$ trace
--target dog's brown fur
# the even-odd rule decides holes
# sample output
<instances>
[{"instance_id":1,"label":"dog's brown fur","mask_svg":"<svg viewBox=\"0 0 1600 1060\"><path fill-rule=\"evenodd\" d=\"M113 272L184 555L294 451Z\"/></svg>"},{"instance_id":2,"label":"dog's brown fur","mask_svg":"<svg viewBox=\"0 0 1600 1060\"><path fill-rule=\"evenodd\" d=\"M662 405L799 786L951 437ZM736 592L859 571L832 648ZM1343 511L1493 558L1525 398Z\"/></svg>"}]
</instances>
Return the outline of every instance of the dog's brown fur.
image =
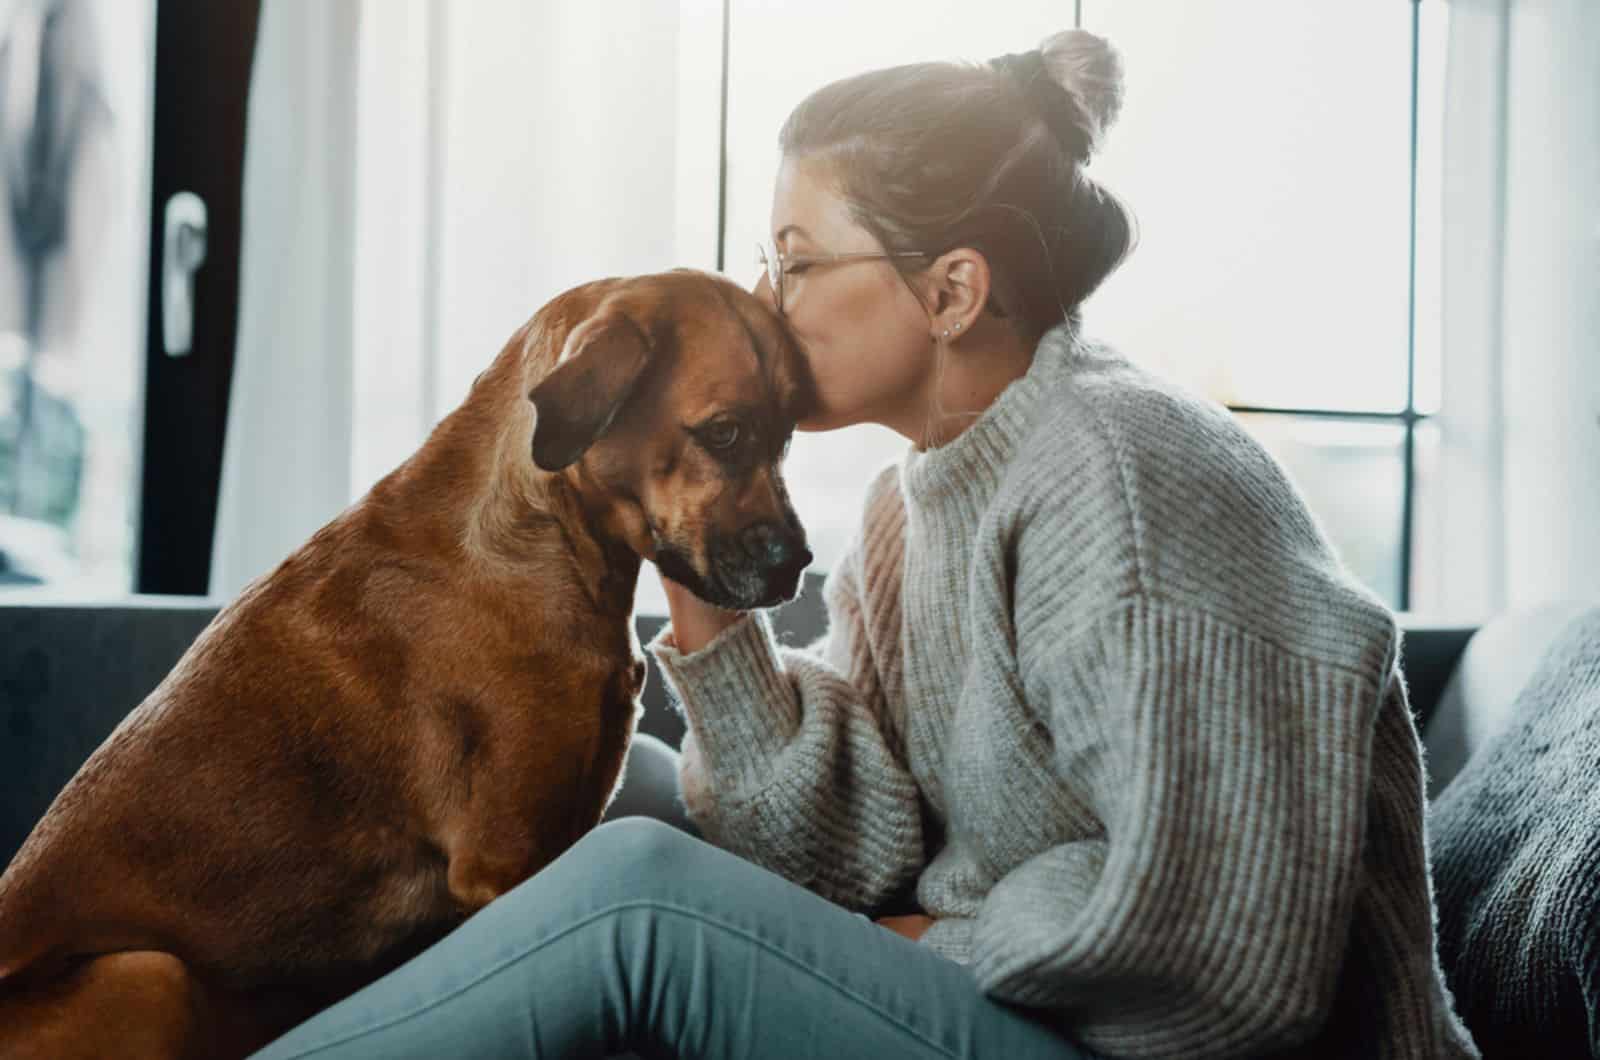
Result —
<instances>
[{"instance_id":1,"label":"dog's brown fur","mask_svg":"<svg viewBox=\"0 0 1600 1060\"><path fill-rule=\"evenodd\" d=\"M518 332L420 451L218 615L157 689L107 739L60 794L0 880L0 1057L240 1056L394 966L556 857L598 821L620 777L645 671L630 617L641 558L675 563L704 596L729 606L767 606L793 593L806 554L777 466L809 391L798 354L775 319L750 295L716 276L686 271L585 285L554 300ZM755 522L781 527L796 543L774 572L725 545ZM737 453L703 445L704 424L737 415Z\"/></svg>"}]
</instances>

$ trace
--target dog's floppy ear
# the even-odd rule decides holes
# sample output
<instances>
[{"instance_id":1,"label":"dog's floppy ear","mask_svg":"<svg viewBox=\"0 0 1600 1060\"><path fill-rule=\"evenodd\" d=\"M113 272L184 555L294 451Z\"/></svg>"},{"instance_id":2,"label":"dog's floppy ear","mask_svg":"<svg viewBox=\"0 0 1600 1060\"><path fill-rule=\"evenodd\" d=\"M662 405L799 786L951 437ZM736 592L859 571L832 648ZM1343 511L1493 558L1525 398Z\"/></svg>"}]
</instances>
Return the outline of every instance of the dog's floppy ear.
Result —
<instances>
[{"instance_id":1,"label":"dog's floppy ear","mask_svg":"<svg viewBox=\"0 0 1600 1060\"><path fill-rule=\"evenodd\" d=\"M650 356L647 338L626 314L616 311L601 311L576 327L569 335L557 367L528 394L537 414L531 449L534 462L543 471L557 471L572 464L605 433L641 375Z\"/></svg>"}]
</instances>

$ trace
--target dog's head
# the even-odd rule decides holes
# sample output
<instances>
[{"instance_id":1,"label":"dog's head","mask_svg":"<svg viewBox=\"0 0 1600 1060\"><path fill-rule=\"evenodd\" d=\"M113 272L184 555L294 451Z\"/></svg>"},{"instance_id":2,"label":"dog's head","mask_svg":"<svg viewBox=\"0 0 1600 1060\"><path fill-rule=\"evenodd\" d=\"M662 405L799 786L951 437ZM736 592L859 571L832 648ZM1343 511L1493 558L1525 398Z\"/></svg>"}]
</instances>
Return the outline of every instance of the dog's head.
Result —
<instances>
[{"instance_id":1,"label":"dog's head","mask_svg":"<svg viewBox=\"0 0 1600 1060\"><path fill-rule=\"evenodd\" d=\"M566 471L636 552L706 601L735 610L771 606L793 597L811 555L779 470L797 419L807 411L812 391L804 360L776 316L747 290L712 274L683 271L603 282L569 292L567 306L554 316L556 328L570 323L557 364L527 395L537 410L532 441L532 459L544 472Z\"/></svg>"}]
</instances>

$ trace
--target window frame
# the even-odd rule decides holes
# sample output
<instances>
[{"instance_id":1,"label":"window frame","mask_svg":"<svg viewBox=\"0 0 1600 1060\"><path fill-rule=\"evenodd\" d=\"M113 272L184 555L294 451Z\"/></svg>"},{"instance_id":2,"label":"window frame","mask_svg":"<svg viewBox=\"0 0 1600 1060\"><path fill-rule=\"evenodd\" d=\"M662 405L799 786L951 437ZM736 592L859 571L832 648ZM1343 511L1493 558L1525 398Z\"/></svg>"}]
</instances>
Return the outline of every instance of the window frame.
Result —
<instances>
[{"instance_id":1,"label":"window frame","mask_svg":"<svg viewBox=\"0 0 1600 1060\"><path fill-rule=\"evenodd\" d=\"M1419 427L1438 414L1419 410L1416 397L1418 222L1419 115L1421 16L1421 0L1407 0L1411 7L1411 52L1409 106L1408 270L1405 407L1393 412L1331 408L1230 404L1225 407L1238 414L1338 420L1336 421L1397 424L1403 428L1401 514L1397 611L1411 610L1413 555L1415 536L1416 435Z\"/></svg>"}]
</instances>

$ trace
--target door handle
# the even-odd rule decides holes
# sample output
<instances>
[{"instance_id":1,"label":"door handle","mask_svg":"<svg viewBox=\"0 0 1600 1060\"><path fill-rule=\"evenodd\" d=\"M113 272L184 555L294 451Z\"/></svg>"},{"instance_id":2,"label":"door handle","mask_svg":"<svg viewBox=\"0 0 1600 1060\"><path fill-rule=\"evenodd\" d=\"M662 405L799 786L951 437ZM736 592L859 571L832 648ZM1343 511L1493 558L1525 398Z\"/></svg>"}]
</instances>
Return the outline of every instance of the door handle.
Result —
<instances>
[{"instance_id":1,"label":"door handle","mask_svg":"<svg viewBox=\"0 0 1600 1060\"><path fill-rule=\"evenodd\" d=\"M163 346L166 354L175 357L187 355L192 349L194 314L194 273L204 261L206 253L207 212L204 200L190 191L179 191L168 199L164 212L162 291Z\"/></svg>"}]
</instances>

